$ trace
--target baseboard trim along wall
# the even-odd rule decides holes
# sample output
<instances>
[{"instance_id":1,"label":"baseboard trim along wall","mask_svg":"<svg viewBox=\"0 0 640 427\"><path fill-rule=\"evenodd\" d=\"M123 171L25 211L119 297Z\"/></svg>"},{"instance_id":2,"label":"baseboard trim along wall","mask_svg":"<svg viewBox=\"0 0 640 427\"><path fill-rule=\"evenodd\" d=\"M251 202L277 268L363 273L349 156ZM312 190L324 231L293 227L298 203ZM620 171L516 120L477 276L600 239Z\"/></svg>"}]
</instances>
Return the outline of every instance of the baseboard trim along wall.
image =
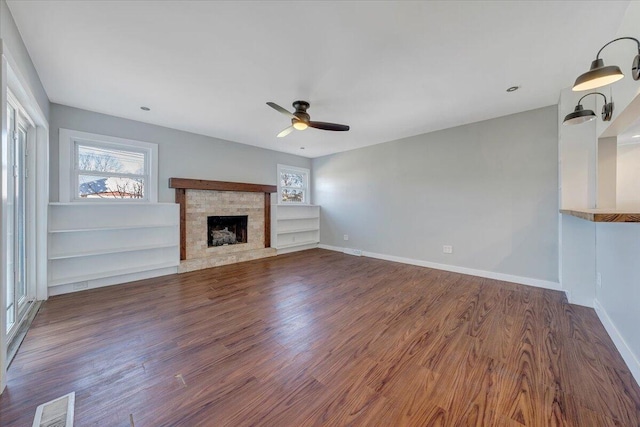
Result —
<instances>
[{"instance_id":1,"label":"baseboard trim along wall","mask_svg":"<svg viewBox=\"0 0 640 427\"><path fill-rule=\"evenodd\" d=\"M636 382L640 383L640 362L620 333L602 305L596 298L594 301L594 308L601 322L614 343L616 347L636 381Z\"/></svg>"},{"instance_id":2,"label":"baseboard trim along wall","mask_svg":"<svg viewBox=\"0 0 640 427\"><path fill-rule=\"evenodd\" d=\"M501 273L450 265L389 255L338 247L323 244L319 244L319 248L355 255L360 255L373 258L430 268L475 276L497 280L516 283L530 286L560 291L564 291L559 283L550 281Z\"/></svg>"}]
</instances>

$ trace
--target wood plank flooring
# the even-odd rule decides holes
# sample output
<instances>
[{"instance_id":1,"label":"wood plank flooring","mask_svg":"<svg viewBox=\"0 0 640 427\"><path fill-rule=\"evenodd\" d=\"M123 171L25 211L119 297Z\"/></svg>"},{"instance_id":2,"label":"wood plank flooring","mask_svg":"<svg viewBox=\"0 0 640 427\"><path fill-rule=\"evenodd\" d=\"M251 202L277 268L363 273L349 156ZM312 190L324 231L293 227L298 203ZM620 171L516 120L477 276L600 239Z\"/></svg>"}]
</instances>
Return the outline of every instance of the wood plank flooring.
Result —
<instances>
[{"instance_id":1,"label":"wood plank flooring","mask_svg":"<svg viewBox=\"0 0 640 427\"><path fill-rule=\"evenodd\" d=\"M75 426L354 426L640 426L640 390L592 309L567 304L563 293L514 284L316 249L267 259L55 297L44 303L8 373L8 387L0 399L0 426L30 426L37 405L72 391L76 392Z\"/></svg>"}]
</instances>

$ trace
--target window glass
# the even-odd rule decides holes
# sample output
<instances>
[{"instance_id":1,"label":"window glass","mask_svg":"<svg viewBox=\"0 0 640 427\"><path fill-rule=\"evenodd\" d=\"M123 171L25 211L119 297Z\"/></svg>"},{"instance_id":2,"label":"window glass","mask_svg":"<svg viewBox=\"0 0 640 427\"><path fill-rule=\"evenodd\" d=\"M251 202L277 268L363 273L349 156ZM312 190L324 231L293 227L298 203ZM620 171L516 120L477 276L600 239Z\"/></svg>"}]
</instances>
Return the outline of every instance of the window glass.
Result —
<instances>
[{"instance_id":1,"label":"window glass","mask_svg":"<svg viewBox=\"0 0 640 427\"><path fill-rule=\"evenodd\" d=\"M142 199L145 197L144 178L107 177L94 175L79 175L78 197L83 198L129 198Z\"/></svg>"},{"instance_id":2,"label":"window glass","mask_svg":"<svg viewBox=\"0 0 640 427\"><path fill-rule=\"evenodd\" d=\"M78 169L85 171L101 172L120 173L136 174L140 175L144 174L145 164L145 155L141 152L136 152L78 144L77 158L78 164Z\"/></svg>"},{"instance_id":3,"label":"window glass","mask_svg":"<svg viewBox=\"0 0 640 427\"><path fill-rule=\"evenodd\" d=\"M285 202L295 202L300 203L304 202L304 193L302 190L288 189L283 189L281 195L282 193L282 201Z\"/></svg>"},{"instance_id":4,"label":"window glass","mask_svg":"<svg viewBox=\"0 0 640 427\"><path fill-rule=\"evenodd\" d=\"M281 187L288 187L303 188L305 180L305 174L303 173L286 172L282 172L280 177L281 181Z\"/></svg>"},{"instance_id":5,"label":"window glass","mask_svg":"<svg viewBox=\"0 0 640 427\"><path fill-rule=\"evenodd\" d=\"M92 144L84 141L75 143L75 175L77 185L75 199L146 199L146 189L148 178L148 173L146 169L148 155L146 151L140 151L133 149L129 150L107 144L100 143Z\"/></svg>"},{"instance_id":6,"label":"window glass","mask_svg":"<svg viewBox=\"0 0 640 427\"><path fill-rule=\"evenodd\" d=\"M278 165L278 203L289 204L309 204L309 170L307 169L287 166L282 165Z\"/></svg>"}]
</instances>

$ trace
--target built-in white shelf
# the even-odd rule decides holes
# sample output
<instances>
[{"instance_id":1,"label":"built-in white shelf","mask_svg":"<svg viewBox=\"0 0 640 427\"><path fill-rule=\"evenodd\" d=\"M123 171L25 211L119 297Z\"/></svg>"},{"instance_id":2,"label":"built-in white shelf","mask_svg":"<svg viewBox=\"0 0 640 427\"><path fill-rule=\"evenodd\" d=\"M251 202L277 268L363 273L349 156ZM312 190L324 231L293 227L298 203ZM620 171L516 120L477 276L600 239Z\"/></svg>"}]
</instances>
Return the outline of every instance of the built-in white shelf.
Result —
<instances>
[{"instance_id":1,"label":"built-in white shelf","mask_svg":"<svg viewBox=\"0 0 640 427\"><path fill-rule=\"evenodd\" d=\"M143 225L121 226L97 227L87 228L57 229L53 229L49 230L49 233L73 233L95 231L105 231L128 230L137 229L152 228L173 227L173 224L169 225L154 225L147 224Z\"/></svg>"},{"instance_id":2,"label":"built-in white shelf","mask_svg":"<svg viewBox=\"0 0 640 427\"><path fill-rule=\"evenodd\" d=\"M106 272L100 272L88 274L83 274L75 276L68 276L60 279L48 281L50 287L71 283L75 283L109 277L138 273L142 271L148 271L177 266L174 262L164 262L166 263L152 264L143 266L139 266L122 269L117 269Z\"/></svg>"},{"instance_id":3,"label":"built-in white shelf","mask_svg":"<svg viewBox=\"0 0 640 427\"><path fill-rule=\"evenodd\" d=\"M50 202L48 206L94 206L102 204L104 206L112 206L116 205L125 206L151 206L155 205L168 204L166 203L156 203L142 202L124 201L120 201L113 199L105 199L90 201L66 202Z\"/></svg>"},{"instance_id":4,"label":"built-in white shelf","mask_svg":"<svg viewBox=\"0 0 640 427\"><path fill-rule=\"evenodd\" d=\"M317 228L305 228L301 229L290 229L280 230L279 229L278 234L280 234L299 233L309 231L316 231L319 229Z\"/></svg>"},{"instance_id":5,"label":"built-in white shelf","mask_svg":"<svg viewBox=\"0 0 640 427\"><path fill-rule=\"evenodd\" d=\"M308 246L309 245L318 244L318 241L312 240L308 240L310 241L304 241L294 242L286 244L282 244L277 248L280 249L284 249L294 247Z\"/></svg>"},{"instance_id":6,"label":"built-in white shelf","mask_svg":"<svg viewBox=\"0 0 640 427\"><path fill-rule=\"evenodd\" d=\"M53 287L81 282L89 282L83 289L92 287L91 280L121 277L120 283L127 281L126 276L163 269L179 266L179 205L172 203L84 203L50 203L49 208L48 286ZM115 279L110 282L119 282Z\"/></svg>"},{"instance_id":7,"label":"built-in white shelf","mask_svg":"<svg viewBox=\"0 0 640 427\"><path fill-rule=\"evenodd\" d=\"M278 218L279 221L304 220L302 219L314 219L319 218L319 215L315 215L311 214L307 215L302 214L294 216L286 216L286 213L285 216Z\"/></svg>"},{"instance_id":8,"label":"built-in white shelf","mask_svg":"<svg viewBox=\"0 0 640 427\"><path fill-rule=\"evenodd\" d=\"M284 205L272 204L272 224L271 228L272 234L271 245L281 253L317 247L319 242L320 218L320 206L314 205Z\"/></svg>"},{"instance_id":9,"label":"built-in white shelf","mask_svg":"<svg viewBox=\"0 0 640 427\"><path fill-rule=\"evenodd\" d=\"M101 250L74 252L59 254L49 255L49 260L65 259L70 258L86 257L106 255L110 254L128 252L146 251L152 249L170 248L175 247L175 244L171 243L169 244L153 245L131 246L132 247L114 248Z\"/></svg>"}]
</instances>

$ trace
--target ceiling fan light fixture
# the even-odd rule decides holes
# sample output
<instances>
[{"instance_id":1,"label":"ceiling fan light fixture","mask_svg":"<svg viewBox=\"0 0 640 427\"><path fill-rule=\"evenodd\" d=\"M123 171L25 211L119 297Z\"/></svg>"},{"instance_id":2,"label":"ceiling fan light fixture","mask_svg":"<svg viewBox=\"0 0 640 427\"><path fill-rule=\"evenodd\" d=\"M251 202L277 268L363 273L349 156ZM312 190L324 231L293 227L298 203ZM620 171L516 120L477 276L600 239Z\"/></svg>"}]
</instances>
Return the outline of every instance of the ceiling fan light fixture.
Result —
<instances>
[{"instance_id":1,"label":"ceiling fan light fixture","mask_svg":"<svg viewBox=\"0 0 640 427\"><path fill-rule=\"evenodd\" d=\"M310 120L310 115L306 112L310 105L307 101L296 101L292 104L296 111L292 113L280 106L272 102L267 102L267 105L291 119L291 126L281 132L276 136L280 137L284 137L294 130L305 130L309 127L322 130L335 131L347 131L351 128L349 126L340 124L314 121Z\"/></svg>"},{"instance_id":2,"label":"ceiling fan light fixture","mask_svg":"<svg viewBox=\"0 0 640 427\"><path fill-rule=\"evenodd\" d=\"M304 130L308 128L308 124L306 122L299 120L295 121L293 121L293 127L297 130Z\"/></svg>"}]
</instances>

